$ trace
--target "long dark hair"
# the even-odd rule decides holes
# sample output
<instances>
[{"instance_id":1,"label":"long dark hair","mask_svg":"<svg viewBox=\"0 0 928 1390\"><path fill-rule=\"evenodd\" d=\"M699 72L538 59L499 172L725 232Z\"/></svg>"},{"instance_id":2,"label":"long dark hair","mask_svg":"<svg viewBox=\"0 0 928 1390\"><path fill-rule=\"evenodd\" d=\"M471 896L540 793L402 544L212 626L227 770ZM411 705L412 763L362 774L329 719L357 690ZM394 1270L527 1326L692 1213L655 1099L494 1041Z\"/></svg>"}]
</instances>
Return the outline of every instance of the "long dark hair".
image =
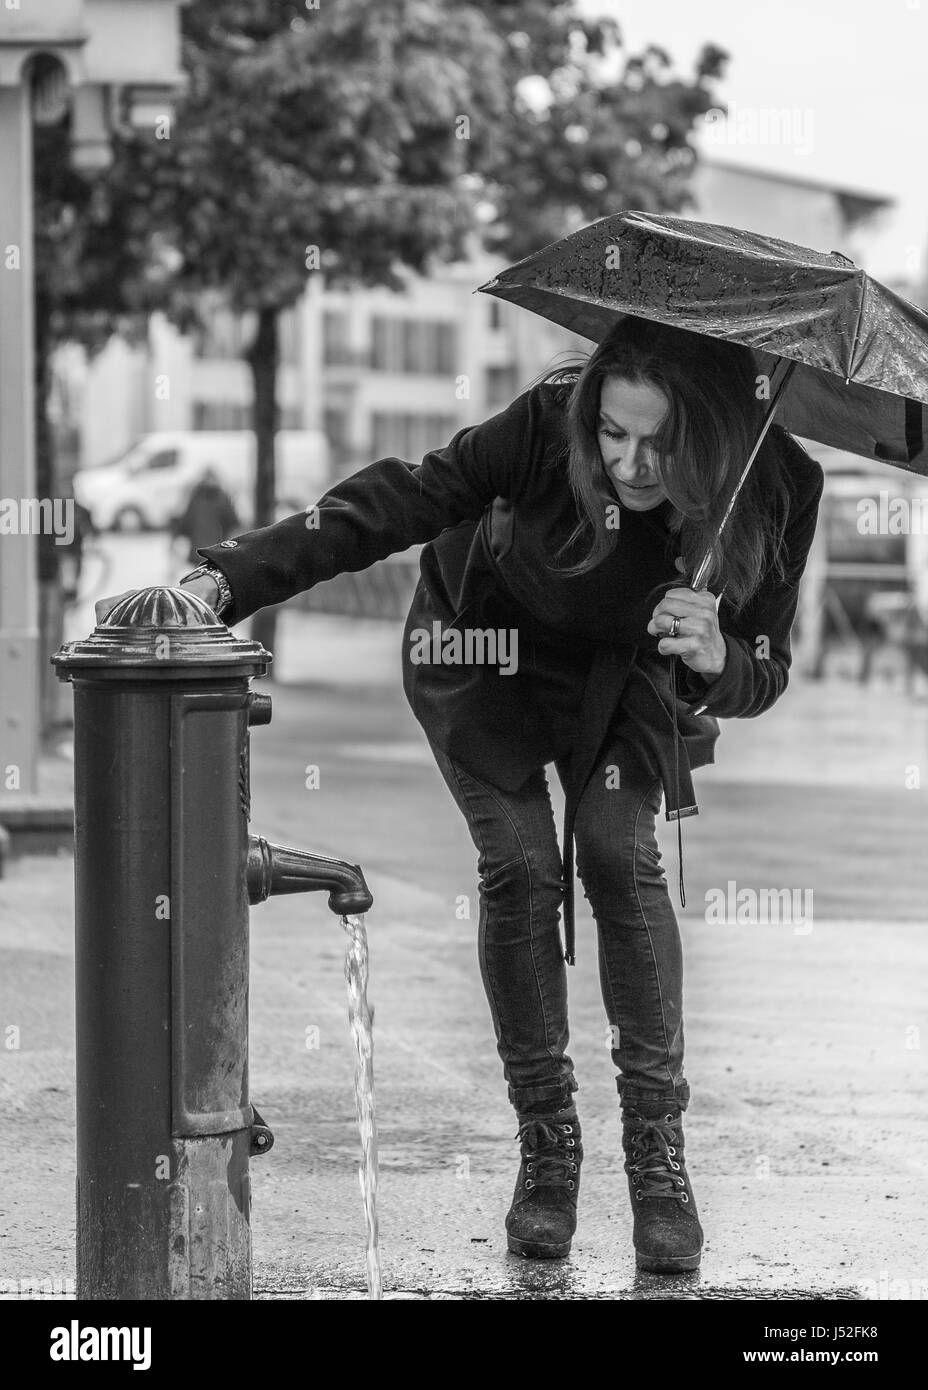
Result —
<instances>
[{"instance_id":1,"label":"long dark hair","mask_svg":"<svg viewBox=\"0 0 928 1390\"><path fill-rule=\"evenodd\" d=\"M655 450L654 470L670 501L669 530L678 537L686 575L692 578L705 553L711 549L713 557L708 583L724 585L726 598L736 612L745 606L769 570L785 577L781 552L790 492L772 427L747 478L720 540L715 535L763 419L763 391L759 392L756 364L750 351L743 346L627 315L603 338L582 365L562 365L542 373L535 382L557 386L566 414L569 483L581 515L577 526L548 566L565 577L581 574L600 564L613 551L621 532L607 526L607 508L617 503L604 465L597 435L602 383L608 377L650 385L661 391L670 405ZM589 535L590 545L584 557L565 567L556 563L564 553Z\"/></svg>"}]
</instances>

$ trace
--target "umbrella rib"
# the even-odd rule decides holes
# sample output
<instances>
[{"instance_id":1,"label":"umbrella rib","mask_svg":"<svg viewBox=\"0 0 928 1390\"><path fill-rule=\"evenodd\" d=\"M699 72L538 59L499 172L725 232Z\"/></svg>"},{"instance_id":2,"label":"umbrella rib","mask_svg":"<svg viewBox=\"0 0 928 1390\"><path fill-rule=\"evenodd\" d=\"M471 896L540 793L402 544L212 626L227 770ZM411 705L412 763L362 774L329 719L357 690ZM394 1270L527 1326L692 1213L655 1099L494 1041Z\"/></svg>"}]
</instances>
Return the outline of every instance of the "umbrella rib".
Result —
<instances>
[{"instance_id":1,"label":"umbrella rib","mask_svg":"<svg viewBox=\"0 0 928 1390\"><path fill-rule=\"evenodd\" d=\"M845 386L849 385L855 368L856 351L859 340L866 294L866 280L864 276L861 281L858 308L853 340L848 368L848 374L845 380Z\"/></svg>"}]
</instances>

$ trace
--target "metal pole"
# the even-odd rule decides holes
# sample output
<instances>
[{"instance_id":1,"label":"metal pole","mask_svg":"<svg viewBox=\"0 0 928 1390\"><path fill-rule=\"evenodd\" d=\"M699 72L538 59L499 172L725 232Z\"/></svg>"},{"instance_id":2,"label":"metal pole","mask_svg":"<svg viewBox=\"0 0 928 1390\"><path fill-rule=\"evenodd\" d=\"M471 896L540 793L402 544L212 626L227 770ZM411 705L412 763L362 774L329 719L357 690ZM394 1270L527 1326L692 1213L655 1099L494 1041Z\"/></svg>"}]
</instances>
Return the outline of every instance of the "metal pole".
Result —
<instances>
[{"instance_id":1,"label":"metal pole","mask_svg":"<svg viewBox=\"0 0 928 1390\"><path fill-rule=\"evenodd\" d=\"M19 804L20 794L37 792L39 697L39 658L37 540L26 521L35 510L27 505L35 496L34 380L34 291L32 198L31 95L27 77L15 87L0 87L0 380L0 498L7 518L0 529L0 804Z\"/></svg>"}]
</instances>

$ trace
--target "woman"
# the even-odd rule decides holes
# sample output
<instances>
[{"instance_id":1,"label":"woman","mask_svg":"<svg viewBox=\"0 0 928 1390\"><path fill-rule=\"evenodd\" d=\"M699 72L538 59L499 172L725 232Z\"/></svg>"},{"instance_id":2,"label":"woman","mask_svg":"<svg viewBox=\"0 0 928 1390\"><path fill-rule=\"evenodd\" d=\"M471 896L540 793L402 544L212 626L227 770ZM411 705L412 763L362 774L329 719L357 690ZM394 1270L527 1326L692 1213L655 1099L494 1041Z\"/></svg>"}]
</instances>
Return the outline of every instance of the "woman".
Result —
<instances>
[{"instance_id":1,"label":"woman","mask_svg":"<svg viewBox=\"0 0 928 1390\"><path fill-rule=\"evenodd\" d=\"M487 422L461 431L417 465L383 458L337 485L308 513L199 551L207 564L183 581L232 624L342 571L353 571L423 541L419 582L404 632L404 688L479 852L479 962L512 1104L518 1114L521 1164L506 1227L510 1251L541 1258L567 1255L575 1229L582 1147L568 1039L566 970L558 914L564 905L567 961L573 961L572 853L597 925L601 982L616 1069L637 1265L659 1273L696 1269L704 1239L684 1159L682 1115L690 1097L683 1066L682 947L654 832L663 792L670 821L696 814L689 770L712 761L719 717L755 716L770 707L786 687L798 587L815 527L824 473L783 430L772 429L720 538L716 531L759 426L765 392L745 348L627 317L600 343L581 370L552 372ZM553 761L566 792L564 855L559 849L544 771ZM709 546L714 558L709 582L722 596L686 586Z\"/></svg>"}]
</instances>

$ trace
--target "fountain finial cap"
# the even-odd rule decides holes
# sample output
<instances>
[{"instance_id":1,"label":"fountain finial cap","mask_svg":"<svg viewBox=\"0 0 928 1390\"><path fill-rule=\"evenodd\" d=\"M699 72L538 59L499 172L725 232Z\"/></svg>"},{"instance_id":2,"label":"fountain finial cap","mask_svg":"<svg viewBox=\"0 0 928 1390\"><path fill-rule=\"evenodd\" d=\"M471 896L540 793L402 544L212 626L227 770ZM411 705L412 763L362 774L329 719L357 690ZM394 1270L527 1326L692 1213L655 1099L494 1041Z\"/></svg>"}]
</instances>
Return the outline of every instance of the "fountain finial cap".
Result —
<instances>
[{"instance_id":1,"label":"fountain finial cap","mask_svg":"<svg viewBox=\"0 0 928 1390\"><path fill-rule=\"evenodd\" d=\"M263 675L273 657L259 643L236 638L205 602L185 588L163 586L137 590L124 597L106 615L89 637L63 645L51 660L63 681L82 669L93 669L96 675L105 676L107 670L120 671L143 668L151 674L175 674L179 669L224 668L224 674Z\"/></svg>"}]
</instances>

